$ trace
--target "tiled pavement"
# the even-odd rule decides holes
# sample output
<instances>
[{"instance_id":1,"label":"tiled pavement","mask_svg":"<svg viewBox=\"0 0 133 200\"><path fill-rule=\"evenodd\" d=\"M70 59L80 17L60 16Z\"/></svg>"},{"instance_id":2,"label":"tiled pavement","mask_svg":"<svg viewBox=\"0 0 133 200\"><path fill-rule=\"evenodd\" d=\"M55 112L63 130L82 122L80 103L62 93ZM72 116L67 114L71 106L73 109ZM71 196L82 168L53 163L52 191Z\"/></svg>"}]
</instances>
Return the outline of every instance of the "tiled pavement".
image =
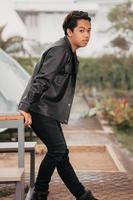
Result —
<instances>
[{"instance_id":1,"label":"tiled pavement","mask_svg":"<svg viewBox=\"0 0 133 200\"><path fill-rule=\"evenodd\" d=\"M88 189L92 190L93 194L100 200L133 200L133 180L129 179L127 175L125 173L121 172L96 172L78 171L77 174L80 180L84 185L86 189ZM75 199L72 195L68 190L56 172L55 172L51 180L50 187L50 191L48 200L73 200ZM9 196L11 197L6 197L0 198L0 200L13 200L15 199L14 195Z\"/></svg>"},{"instance_id":2,"label":"tiled pavement","mask_svg":"<svg viewBox=\"0 0 133 200\"><path fill-rule=\"evenodd\" d=\"M121 172L115 172L111 173L107 172L89 172L81 171L83 172L78 172L77 174L81 182L84 184L87 189L91 189L96 197L100 200L133 200L133 180L129 179L126 174L125 174ZM50 187L50 191L49 200L73 200L75 199L70 193L64 185L57 174L54 174L54 175L51 181Z\"/></svg>"}]
</instances>

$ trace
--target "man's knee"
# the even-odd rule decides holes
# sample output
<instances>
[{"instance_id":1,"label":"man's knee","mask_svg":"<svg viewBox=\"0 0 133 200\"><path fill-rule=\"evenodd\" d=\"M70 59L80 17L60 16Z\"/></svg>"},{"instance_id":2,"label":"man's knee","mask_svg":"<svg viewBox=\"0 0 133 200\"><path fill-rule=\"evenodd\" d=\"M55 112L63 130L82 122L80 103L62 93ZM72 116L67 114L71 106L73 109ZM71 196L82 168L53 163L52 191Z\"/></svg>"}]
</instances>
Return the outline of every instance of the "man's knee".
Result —
<instances>
[{"instance_id":1,"label":"man's knee","mask_svg":"<svg viewBox=\"0 0 133 200\"><path fill-rule=\"evenodd\" d=\"M48 155L53 159L54 159L55 162L58 163L62 161L67 159L68 158L69 150L68 151L67 147L64 146L64 147L53 149L55 150L48 150Z\"/></svg>"}]
</instances>

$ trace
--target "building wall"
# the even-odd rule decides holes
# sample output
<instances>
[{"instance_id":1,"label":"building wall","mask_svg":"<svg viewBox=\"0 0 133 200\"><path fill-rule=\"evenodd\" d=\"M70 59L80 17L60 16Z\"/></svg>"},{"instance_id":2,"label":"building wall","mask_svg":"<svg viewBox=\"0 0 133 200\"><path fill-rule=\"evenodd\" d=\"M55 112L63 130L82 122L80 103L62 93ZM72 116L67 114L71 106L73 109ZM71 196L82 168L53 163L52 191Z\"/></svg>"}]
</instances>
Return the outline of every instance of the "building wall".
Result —
<instances>
[{"instance_id":1,"label":"building wall","mask_svg":"<svg viewBox=\"0 0 133 200\"><path fill-rule=\"evenodd\" d=\"M90 43L87 47L83 49L78 51L80 56L84 56L84 57L92 55L93 56L101 54L105 51L106 53L109 42L113 35L103 32L111 25L107 19L107 15L110 9L117 4L126 1L124 0L96 0L91 1L83 0L69 0L69 2L64 0L51 0L49 1L45 0L41 0L37 1L33 0L28 1L21 0L17 0L14 2L19 2L19 4L14 4L16 5L16 9L19 14L23 20L27 28L27 39L31 39L36 40L42 43L50 43L55 41L64 35L62 28L62 24L65 16L71 9L71 5L74 5L80 9L87 11L92 18L92 30Z\"/></svg>"}]
</instances>

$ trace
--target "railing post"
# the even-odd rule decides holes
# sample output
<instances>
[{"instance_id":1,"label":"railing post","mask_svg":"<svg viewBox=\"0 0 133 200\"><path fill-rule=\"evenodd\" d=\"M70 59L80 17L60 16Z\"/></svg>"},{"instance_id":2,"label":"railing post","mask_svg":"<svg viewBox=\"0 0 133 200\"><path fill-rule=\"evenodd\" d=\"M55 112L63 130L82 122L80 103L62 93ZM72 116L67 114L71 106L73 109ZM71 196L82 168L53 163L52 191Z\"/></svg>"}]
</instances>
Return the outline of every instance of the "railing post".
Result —
<instances>
[{"instance_id":1,"label":"railing post","mask_svg":"<svg viewBox=\"0 0 133 200\"><path fill-rule=\"evenodd\" d=\"M24 126L23 119L19 119L21 120L18 120L18 167L23 168L24 168Z\"/></svg>"}]
</instances>

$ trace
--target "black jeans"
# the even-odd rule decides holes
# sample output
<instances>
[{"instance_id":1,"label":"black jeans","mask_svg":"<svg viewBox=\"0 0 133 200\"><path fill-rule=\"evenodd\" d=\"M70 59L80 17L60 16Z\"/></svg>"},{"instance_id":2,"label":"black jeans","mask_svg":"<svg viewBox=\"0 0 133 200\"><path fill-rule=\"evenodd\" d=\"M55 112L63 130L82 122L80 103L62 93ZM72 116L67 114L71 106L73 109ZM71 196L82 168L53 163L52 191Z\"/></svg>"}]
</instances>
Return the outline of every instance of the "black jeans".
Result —
<instances>
[{"instance_id":1,"label":"black jeans","mask_svg":"<svg viewBox=\"0 0 133 200\"><path fill-rule=\"evenodd\" d=\"M74 170L69 161L69 155L68 157L69 151L66 144L66 143L62 130L62 128L59 122L52 118L35 113L31 112L32 118L32 128L37 135L46 146L48 151L47 152L44 158L41 163L37 177L35 184L35 190L40 191L44 191L42 192L48 191L50 179L56 167L58 172L58 173L65 184L72 194L77 198L79 198L85 191L85 189L83 185L79 182L78 178L75 173Z\"/></svg>"}]
</instances>

